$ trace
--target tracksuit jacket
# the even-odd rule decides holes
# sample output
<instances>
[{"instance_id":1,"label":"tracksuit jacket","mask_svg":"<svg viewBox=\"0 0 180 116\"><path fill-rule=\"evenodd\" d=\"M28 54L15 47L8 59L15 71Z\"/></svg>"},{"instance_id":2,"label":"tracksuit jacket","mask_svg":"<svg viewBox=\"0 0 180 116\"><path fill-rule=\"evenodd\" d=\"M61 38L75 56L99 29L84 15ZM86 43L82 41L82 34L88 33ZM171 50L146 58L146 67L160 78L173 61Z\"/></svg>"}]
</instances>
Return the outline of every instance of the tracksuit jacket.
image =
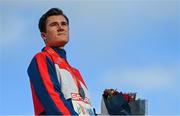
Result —
<instances>
[{"instance_id":1,"label":"tracksuit jacket","mask_svg":"<svg viewBox=\"0 0 180 116\"><path fill-rule=\"evenodd\" d=\"M32 60L28 68L28 75L29 75L32 94L34 106L35 115L93 115L94 113L89 99L89 95L88 90L84 81L81 75L78 70L69 65L69 64L66 59L66 52L62 49L54 47L47 47L47 46L41 50L43 51L38 53L37 53ZM78 94L81 93L83 94ZM83 97L81 96L84 95Z\"/></svg>"}]
</instances>

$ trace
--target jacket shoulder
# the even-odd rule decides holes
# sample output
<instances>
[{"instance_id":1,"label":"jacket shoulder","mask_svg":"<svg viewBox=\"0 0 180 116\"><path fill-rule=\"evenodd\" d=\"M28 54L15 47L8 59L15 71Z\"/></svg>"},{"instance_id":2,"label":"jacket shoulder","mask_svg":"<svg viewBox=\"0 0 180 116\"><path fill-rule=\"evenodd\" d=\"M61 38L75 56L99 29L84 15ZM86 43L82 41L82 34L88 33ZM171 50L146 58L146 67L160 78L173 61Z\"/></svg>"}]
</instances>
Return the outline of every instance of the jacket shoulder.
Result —
<instances>
[{"instance_id":1,"label":"jacket shoulder","mask_svg":"<svg viewBox=\"0 0 180 116\"><path fill-rule=\"evenodd\" d=\"M30 63L27 69L27 72L31 72L29 71L31 70L35 67L37 67L37 62L52 62L51 57L47 54L49 53L43 51L41 52L36 53L30 62Z\"/></svg>"},{"instance_id":2,"label":"jacket shoulder","mask_svg":"<svg viewBox=\"0 0 180 116\"><path fill-rule=\"evenodd\" d=\"M44 51L40 52L39 52L35 54L33 58L40 57L47 57L45 56L49 57L48 53Z\"/></svg>"},{"instance_id":3,"label":"jacket shoulder","mask_svg":"<svg viewBox=\"0 0 180 116\"><path fill-rule=\"evenodd\" d=\"M36 64L36 61L39 60L44 60L42 59L46 60L46 58L50 59L51 61L51 59L47 52L41 51L43 52L39 52L34 55L29 65L30 66L32 64Z\"/></svg>"}]
</instances>

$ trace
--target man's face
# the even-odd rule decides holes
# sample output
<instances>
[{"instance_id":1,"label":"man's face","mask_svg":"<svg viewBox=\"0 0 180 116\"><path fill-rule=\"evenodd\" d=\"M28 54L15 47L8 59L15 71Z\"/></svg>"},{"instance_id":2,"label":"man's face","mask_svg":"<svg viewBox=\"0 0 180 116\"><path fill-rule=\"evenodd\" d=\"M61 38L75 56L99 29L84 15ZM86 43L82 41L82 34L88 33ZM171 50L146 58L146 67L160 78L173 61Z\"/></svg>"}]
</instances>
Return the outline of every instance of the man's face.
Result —
<instances>
[{"instance_id":1,"label":"man's face","mask_svg":"<svg viewBox=\"0 0 180 116\"><path fill-rule=\"evenodd\" d=\"M60 47L64 47L65 45L69 40L69 25L68 25L66 20L63 15L53 15L55 16L51 16L47 18L46 23L46 30L45 34L43 31L41 34L42 38L44 39L47 46L53 46Z\"/></svg>"}]
</instances>

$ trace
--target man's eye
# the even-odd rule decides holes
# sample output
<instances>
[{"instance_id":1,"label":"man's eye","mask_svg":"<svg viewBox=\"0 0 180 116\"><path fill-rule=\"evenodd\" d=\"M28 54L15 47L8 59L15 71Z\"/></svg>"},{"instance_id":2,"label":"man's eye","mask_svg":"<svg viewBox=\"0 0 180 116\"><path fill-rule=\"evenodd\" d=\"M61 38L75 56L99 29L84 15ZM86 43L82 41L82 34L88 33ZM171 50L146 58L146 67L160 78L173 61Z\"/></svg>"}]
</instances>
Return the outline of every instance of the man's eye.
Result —
<instances>
[{"instance_id":1,"label":"man's eye","mask_svg":"<svg viewBox=\"0 0 180 116\"><path fill-rule=\"evenodd\" d=\"M59 24L55 23L51 23L50 26L57 26Z\"/></svg>"},{"instance_id":2,"label":"man's eye","mask_svg":"<svg viewBox=\"0 0 180 116\"><path fill-rule=\"evenodd\" d=\"M62 22L63 27L64 26L67 26L67 23L66 22Z\"/></svg>"}]
</instances>

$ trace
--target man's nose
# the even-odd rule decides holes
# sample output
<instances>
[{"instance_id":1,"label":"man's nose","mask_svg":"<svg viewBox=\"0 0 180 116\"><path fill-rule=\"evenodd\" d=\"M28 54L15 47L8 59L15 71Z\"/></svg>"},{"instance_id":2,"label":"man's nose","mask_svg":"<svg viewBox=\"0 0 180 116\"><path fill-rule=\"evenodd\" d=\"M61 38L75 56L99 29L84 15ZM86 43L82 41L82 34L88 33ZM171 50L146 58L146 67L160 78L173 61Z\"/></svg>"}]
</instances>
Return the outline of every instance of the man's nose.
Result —
<instances>
[{"instance_id":1,"label":"man's nose","mask_svg":"<svg viewBox=\"0 0 180 116\"><path fill-rule=\"evenodd\" d=\"M58 26L58 31L64 31L63 27L60 23Z\"/></svg>"}]
</instances>

